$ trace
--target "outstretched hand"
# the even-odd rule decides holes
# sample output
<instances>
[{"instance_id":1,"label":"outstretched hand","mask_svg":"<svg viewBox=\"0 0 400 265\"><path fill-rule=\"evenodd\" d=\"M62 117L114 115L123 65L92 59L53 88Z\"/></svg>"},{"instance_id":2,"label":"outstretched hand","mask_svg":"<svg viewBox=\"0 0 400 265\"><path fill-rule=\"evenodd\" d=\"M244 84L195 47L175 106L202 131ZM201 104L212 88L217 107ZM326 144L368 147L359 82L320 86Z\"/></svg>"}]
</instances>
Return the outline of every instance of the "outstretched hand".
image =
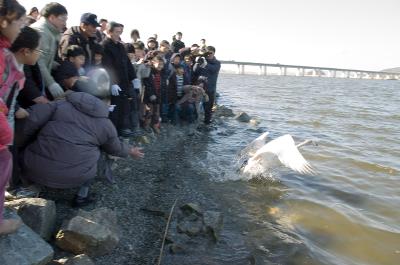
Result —
<instances>
[{"instance_id":1,"label":"outstretched hand","mask_svg":"<svg viewBox=\"0 0 400 265\"><path fill-rule=\"evenodd\" d=\"M129 151L130 156L131 156L136 159L142 158L144 157L144 153L142 152L143 148L139 147L132 147Z\"/></svg>"}]
</instances>

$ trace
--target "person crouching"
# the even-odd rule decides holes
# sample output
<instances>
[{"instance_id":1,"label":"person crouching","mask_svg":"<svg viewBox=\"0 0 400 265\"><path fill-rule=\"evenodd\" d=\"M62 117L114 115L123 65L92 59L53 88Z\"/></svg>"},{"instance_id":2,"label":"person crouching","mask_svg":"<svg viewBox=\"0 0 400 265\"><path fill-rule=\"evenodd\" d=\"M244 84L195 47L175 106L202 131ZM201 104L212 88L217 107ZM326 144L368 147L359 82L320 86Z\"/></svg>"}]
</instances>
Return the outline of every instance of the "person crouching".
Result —
<instances>
[{"instance_id":1,"label":"person crouching","mask_svg":"<svg viewBox=\"0 0 400 265\"><path fill-rule=\"evenodd\" d=\"M30 142L24 150L23 157L22 177L36 184L52 188L66 189L79 187L79 190L73 201L73 206L83 206L93 201L89 196L89 187L97 172L97 165L100 155L100 150L114 156L140 158L144 156L140 148L128 146L119 140L117 132L109 117L109 105L103 101L109 101L109 90L101 93L93 82L87 79L79 79L74 86L80 86L71 90L85 91L83 92L71 92L67 94L65 99L45 104L39 104L32 107L24 129L24 133L27 142Z\"/></svg>"}]
</instances>

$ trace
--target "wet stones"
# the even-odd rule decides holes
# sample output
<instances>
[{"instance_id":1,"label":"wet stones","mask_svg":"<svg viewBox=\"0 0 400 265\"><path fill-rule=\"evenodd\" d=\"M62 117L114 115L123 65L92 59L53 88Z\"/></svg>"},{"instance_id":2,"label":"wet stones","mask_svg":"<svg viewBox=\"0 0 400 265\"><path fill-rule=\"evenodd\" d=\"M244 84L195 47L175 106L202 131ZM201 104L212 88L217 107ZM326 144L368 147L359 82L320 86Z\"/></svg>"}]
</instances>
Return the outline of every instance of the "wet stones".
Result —
<instances>
[{"instance_id":1,"label":"wet stones","mask_svg":"<svg viewBox=\"0 0 400 265\"><path fill-rule=\"evenodd\" d=\"M53 233L55 228L56 214L56 207L54 201L42 199L43 198L24 198L8 202L4 205L16 209L18 214L26 225L36 232L39 236L48 241L51 237Z\"/></svg>"},{"instance_id":2,"label":"wet stones","mask_svg":"<svg viewBox=\"0 0 400 265\"><path fill-rule=\"evenodd\" d=\"M62 249L75 254L87 254L91 256L100 256L111 252L115 248L119 241L119 237L117 233L117 219L115 214L113 211L106 208L100 208L92 211L93 212L87 212L82 210L78 211L78 215L63 224L56 236L56 244Z\"/></svg>"},{"instance_id":3,"label":"wet stones","mask_svg":"<svg viewBox=\"0 0 400 265\"><path fill-rule=\"evenodd\" d=\"M218 106L215 112L215 116L220 117L234 117L235 115L232 110L232 109L226 107L222 105L218 105Z\"/></svg>"},{"instance_id":4,"label":"wet stones","mask_svg":"<svg viewBox=\"0 0 400 265\"><path fill-rule=\"evenodd\" d=\"M7 235L0 236L0 265L15 265L17 264L22 265L43 265L47 264L52 260L54 253L52 247L30 228L27 225L23 224L15 233ZM19 219L18 215L13 211L6 208L5 211L5 218L10 218Z\"/></svg>"},{"instance_id":5,"label":"wet stones","mask_svg":"<svg viewBox=\"0 0 400 265\"><path fill-rule=\"evenodd\" d=\"M222 228L223 224L223 217L222 213L214 211L206 211L203 216L203 220L205 231L211 235L216 242L219 238L219 234Z\"/></svg>"},{"instance_id":6,"label":"wet stones","mask_svg":"<svg viewBox=\"0 0 400 265\"><path fill-rule=\"evenodd\" d=\"M187 203L180 207L180 209L184 215L189 216L193 214L197 214L195 215L201 216L203 211L202 210L198 204L194 203Z\"/></svg>"},{"instance_id":7,"label":"wet stones","mask_svg":"<svg viewBox=\"0 0 400 265\"><path fill-rule=\"evenodd\" d=\"M177 254L187 252L186 249L188 245L193 245L192 239L197 238L202 238L216 242L222 229L223 223L223 217L222 213L215 211L203 211L199 205L195 203L187 203L180 207L177 220L175 223L175 227L167 237L167 241L170 245L170 252L173 254Z\"/></svg>"},{"instance_id":8,"label":"wet stones","mask_svg":"<svg viewBox=\"0 0 400 265\"><path fill-rule=\"evenodd\" d=\"M240 112L236 117L235 115L235 119L239 121L239 122L248 123L250 122L251 118L248 114L244 112Z\"/></svg>"}]
</instances>

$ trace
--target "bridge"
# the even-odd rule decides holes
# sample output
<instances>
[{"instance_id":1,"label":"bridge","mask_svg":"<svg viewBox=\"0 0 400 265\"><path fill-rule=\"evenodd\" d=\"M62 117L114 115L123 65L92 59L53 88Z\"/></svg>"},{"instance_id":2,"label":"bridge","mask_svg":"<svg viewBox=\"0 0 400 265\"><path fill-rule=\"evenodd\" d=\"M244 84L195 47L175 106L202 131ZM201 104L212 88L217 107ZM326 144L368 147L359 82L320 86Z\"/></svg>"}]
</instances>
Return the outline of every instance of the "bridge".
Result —
<instances>
[{"instance_id":1,"label":"bridge","mask_svg":"<svg viewBox=\"0 0 400 265\"><path fill-rule=\"evenodd\" d=\"M231 60L233 61L220 61L222 65L236 65L237 67L235 72L239 74L246 74L246 67L258 68L258 75L271 75L294 76L313 76L320 77L343 78L375 79L382 80L400 80L400 73L373 71L360 70L323 67L307 66L297 65L275 64L262 63L246 62L240 62Z\"/></svg>"}]
</instances>

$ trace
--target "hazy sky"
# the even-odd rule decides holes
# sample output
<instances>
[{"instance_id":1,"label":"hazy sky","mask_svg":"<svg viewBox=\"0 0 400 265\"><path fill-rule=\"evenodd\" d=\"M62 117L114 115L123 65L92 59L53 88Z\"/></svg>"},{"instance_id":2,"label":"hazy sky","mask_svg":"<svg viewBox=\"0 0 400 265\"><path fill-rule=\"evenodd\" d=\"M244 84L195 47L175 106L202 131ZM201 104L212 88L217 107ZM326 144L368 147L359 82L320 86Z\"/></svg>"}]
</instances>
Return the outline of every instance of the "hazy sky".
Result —
<instances>
[{"instance_id":1,"label":"hazy sky","mask_svg":"<svg viewBox=\"0 0 400 265\"><path fill-rule=\"evenodd\" d=\"M208 44L216 47L217 51L216 55L219 59L230 60L332 67L372 70L379 70L400 66L400 0L247 0L201 0L197 1L187 0L161 0L124 1L120 0L96 1L88 0L74 1L59 0L59 2L67 7L69 14L68 26L78 25L81 13L94 12L98 17L116 21L125 25L123 40L128 41L130 30L134 28L139 29L142 39L146 40L152 33L158 33L160 39L171 41L172 35L178 31L183 32L183 40L188 46L204 37ZM40 0L19 0L28 10L34 5L40 9L50 1Z\"/></svg>"}]
</instances>

